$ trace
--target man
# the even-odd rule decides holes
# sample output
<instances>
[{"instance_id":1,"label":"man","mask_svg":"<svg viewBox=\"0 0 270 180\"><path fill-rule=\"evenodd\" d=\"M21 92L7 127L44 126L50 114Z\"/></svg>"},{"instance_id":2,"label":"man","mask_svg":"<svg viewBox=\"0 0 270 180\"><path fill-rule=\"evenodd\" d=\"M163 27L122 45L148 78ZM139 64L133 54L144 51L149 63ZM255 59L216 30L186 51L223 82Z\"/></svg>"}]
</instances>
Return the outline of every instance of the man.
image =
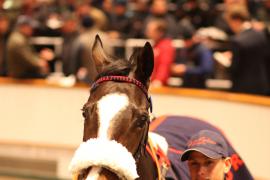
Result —
<instances>
[{"instance_id":1,"label":"man","mask_svg":"<svg viewBox=\"0 0 270 180\"><path fill-rule=\"evenodd\" d=\"M104 42L110 42L110 38L106 32L98 28L98 27L92 17L88 16L85 16L80 19L80 24L83 30L82 31L75 41L75 45L77 61L79 61L79 67L76 73L77 80L88 83L92 83L95 79L97 74L96 69L91 58L92 56L92 52L90 47L92 47L94 42L95 36L98 34ZM113 48L110 43L104 43L103 46L105 50L108 54L112 54L113 52Z\"/></svg>"},{"instance_id":2,"label":"man","mask_svg":"<svg viewBox=\"0 0 270 180\"><path fill-rule=\"evenodd\" d=\"M0 76L5 76L6 74L6 43L8 35L9 30L10 22L7 16L5 15L0 15Z\"/></svg>"},{"instance_id":3,"label":"man","mask_svg":"<svg viewBox=\"0 0 270 180\"><path fill-rule=\"evenodd\" d=\"M35 21L30 17L22 15L24 16L19 16L17 21L15 30L11 34L7 44L7 70L8 76L19 78L41 78L45 76L48 72L48 65L47 61L53 59L54 56L51 50L46 49L42 50L39 55L34 51L29 42L29 38L33 35L33 28L37 25Z\"/></svg>"},{"instance_id":4,"label":"man","mask_svg":"<svg viewBox=\"0 0 270 180\"><path fill-rule=\"evenodd\" d=\"M74 75L76 75L77 71L79 67L79 58L77 57L76 38L77 40L79 34L78 31L78 22L76 18L72 15L71 14L67 14L64 18L62 27L61 28L62 35L63 39L62 48L61 58L63 66L62 64L62 66L63 72L65 76Z\"/></svg>"},{"instance_id":5,"label":"man","mask_svg":"<svg viewBox=\"0 0 270 180\"><path fill-rule=\"evenodd\" d=\"M174 48L172 43L172 39L166 36L167 28L167 23L162 19L151 19L146 26L146 30L145 33L146 37L152 40L153 42L153 46L155 63L153 72L151 78L151 86L154 87L161 87L159 86L167 85L167 81L170 75L170 68L175 58L175 48Z\"/></svg>"},{"instance_id":6,"label":"man","mask_svg":"<svg viewBox=\"0 0 270 180\"><path fill-rule=\"evenodd\" d=\"M268 79L267 74L267 67L266 63L269 52L266 36L263 32L255 30L250 22L249 14L246 7L238 6L232 6L227 13L227 22L230 27L235 34L235 35L232 39L231 45L232 53L228 58L232 57L232 61L230 69L232 82L233 84L231 89L233 92L250 93L255 94L266 95L269 89Z\"/></svg>"},{"instance_id":7,"label":"man","mask_svg":"<svg viewBox=\"0 0 270 180\"><path fill-rule=\"evenodd\" d=\"M176 57L176 62L172 65L171 70L171 75L178 77L182 77L183 81L182 87L197 88L206 88L205 83L207 79L211 76L214 70L212 55L211 50L206 47L201 41L199 37L197 36L195 31L191 28L186 28L181 34L184 41L184 47Z\"/></svg>"},{"instance_id":8,"label":"man","mask_svg":"<svg viewBox=\"0 0 270 180\"><path fill-rule=\"evenodd\" d=\"M213 131L207 130L200 130L197 134L193 135L189 141L188 140L187 148L184 152L181 157L181 161L188 161L188 165L190 173L191 180L203 179L216 180L225 180L225 174L229 172L232 164L231 158L229 156L228 152L228 148L226 142L221 135Z\"/></svg>"},{"instance_id":9,"label":"man","mask_svg":"<svg viewBox=\"0 0 270 180\"><path fill-rule=\"evenodd\" d=\"M166 180L174 180L178 179L185 180L190 180L192 176L187 163L180 161L179 157L184 153L187 148L187 145L191 137L201 131L206 129L212 132L215 132L222 136L226 143L228 149L226 150L231 159L232 166L226 174L226 180L254 180L245 162L240 155L234 148L226 138L222 131L217 127L207 122L200 119L184 116L161 116L153 120L150 125L150 131L156 133L165 138L168 143L168 151L167 155L170 161L171 165L170 171L166 175ZM203 163L209 163L209 160ZM213 178L210 180L218 180ZM224 157L228 157L226 154Z\"/></svg>"}]
</instances>

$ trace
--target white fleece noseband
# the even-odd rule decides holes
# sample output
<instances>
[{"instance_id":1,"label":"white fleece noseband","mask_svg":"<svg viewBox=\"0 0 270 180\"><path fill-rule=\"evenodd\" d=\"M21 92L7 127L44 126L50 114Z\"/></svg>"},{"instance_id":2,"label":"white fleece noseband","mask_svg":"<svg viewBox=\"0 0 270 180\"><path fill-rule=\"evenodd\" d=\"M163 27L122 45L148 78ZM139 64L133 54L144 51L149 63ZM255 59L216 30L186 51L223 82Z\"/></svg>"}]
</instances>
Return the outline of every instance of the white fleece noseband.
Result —
<instances>
[{"instance_id":1,"label":"white fleece noseband","mask_svg":"<svg viewBox=\"0 0 270 180\"><path fill-rule=\"evenodd\" d=\"M76 151L73 157L69 166L69 170L73 173L77 173L84 169L85 169L91 166L97 166L104 167L108 169L117 174L120 178L129 180L133 180L139 177L138 176L136 168L136 164L135 160L130 152L121 144L113 140L92 138L87 141L80 144L79 148Z\"/></svg>"}]
</instances>

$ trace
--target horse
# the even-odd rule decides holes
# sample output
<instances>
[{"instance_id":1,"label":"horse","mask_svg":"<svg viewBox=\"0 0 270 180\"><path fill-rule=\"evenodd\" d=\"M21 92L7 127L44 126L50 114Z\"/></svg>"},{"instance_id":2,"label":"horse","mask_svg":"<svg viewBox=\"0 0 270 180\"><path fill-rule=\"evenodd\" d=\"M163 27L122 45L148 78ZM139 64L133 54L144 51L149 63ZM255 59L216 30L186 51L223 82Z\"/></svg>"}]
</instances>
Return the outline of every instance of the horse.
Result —
<instances>
[{"instance_id":1,"label":"horse","mask_svg":"<svg viewBox=\"0 0 270 180\"><path fill-rule=\"evenodd\" d=\"M131 180L135 179L142 180L154 180L158 179L175 180L179 179L186 180L190 180L189 171L186 163L180 163L180 155L184 150L189 138L195 133L203 129L209 129L221 134L225 138L229 148L229 153L234 160L234 164L227 178L241 180L253 180L244 162L228 141L220 129L211 124L196 118L181 116L170 116L158 117L150 123L150 113L152 110L152 102L148 92L151 74L153 70L154 62L153 50L150 43L146 42L144 46L136 49L128 60L116 58L108 55L104 50L100 37L97 34L92 49L92 57L98 74L95 81L91 86L90 95L83 107L84 126L83 141L75 153L70 164L70 169L78 180L86 179L97 180L115 180L124 179ZM161 173L156 160L151 152L147 151L148 132L150 131L154 132L165 138L168 156L171 165L166 174Z\"/></svg>"},{"instance_id":2,"label":"horse","mask_svg":"<svg viewBox=\"0 0 270 180\"><path fill-rule=\"evenodd\" d=\"M148 91L150 80L154 65L154 58L152 46L148 41L144 46L136 49L128 60L116 58L109 55L104 51L101 38L97 35L92 48L92 56L97 72L96 81L91 85L90 95L82 110L83 111L84 123L83 142L76 151L70 164L70 168L73 173L78 174L77 179L117 180L118 179L142 179L153 180L157 178L158 174L155 162L152 159L150 154L146 152L146 148L150 119L149 112L152 107L152 103Z\"/></svg>"}]
</instances>

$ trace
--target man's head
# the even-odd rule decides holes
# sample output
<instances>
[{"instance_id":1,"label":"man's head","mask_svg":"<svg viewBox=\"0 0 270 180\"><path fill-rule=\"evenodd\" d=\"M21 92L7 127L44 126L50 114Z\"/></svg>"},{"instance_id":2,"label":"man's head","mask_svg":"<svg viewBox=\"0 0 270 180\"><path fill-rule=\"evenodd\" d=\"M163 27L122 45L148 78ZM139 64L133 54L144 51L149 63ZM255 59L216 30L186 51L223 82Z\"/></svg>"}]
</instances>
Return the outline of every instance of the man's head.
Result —
<instances>
[{"instance_id":1,"label":"man's head","mask_svg":"<svg viewBox=\"0 0 270 180\"><path fill-rule=\"evenodd\" d=\"M20 15L22 16L19 16L17 20L16 25L20 32L24 34L26 36L31 36L33 33L34 27L35 29L38 25L37 21L28 16L24 15Z\"/></svg>"},{"instance_id":2,"label":"man's head","mask_svg":"<svg viewBox=\"0 0 270 180\"><path fill-rule=\"evenodd\" d=\"M146 29L145 34L147 38L151 39L155 42L157 42L158 41L164 37L167 31L167 25L166 21L162 20L164 19L157 19L159 18L150 20L146 26Z\"/></svg>"},{"instance_id":3,"label":"man's head","mask_svg":"<svg viewBox=\"0 0 270 180\"><path fill-rule=\"evenodd\" d=\"M187 149L184 152L181 157L181 161L188 161L189 171L190 169L191 180L202 180L206 179L211 180L224 180L225 174L230 171L231 164L231 160L228 154L228 148L226 142L221 135L215 132L207 130L203 130L192 136L187 145Z\"/></svg>"},{"instance_id":4,"label":"man's head","mask_svg":"<svg viewBox=\"0 0 270 180\"><path fill-rule=\"evenodd\" d=\"M243 28L243 23L249 21L249 14L248 10L246 6L237 5L233 5L229 7L225 14L225 18L229 26L233 32L237 34L241 32Z\"/></svg>"},{"instance_id":5,"label":"man's head","mask_svg":"<svg viewBox=\"0 0 270 180\"><path fill-rule=\"evenodd\" d=\"M179 29L179 34L180 38L184 40L184 44L186 48L190 48L194 45L195 41L194 42L196 31L193 26L189 23L185 21L182 21L182 22Z\"/></svg>"},{"instance_id":6,"label":"man's head","mask_svg":"<svg viewBox=\"0 0 270 180\"><path fill-rule=\"evenodd\" d=\"M5 34L5 32L6 34L9 28L9 21L8 17L4 15L0 15L0 36Z\"/></svg>"},{"instance_id":7,"label":"man's head","mask_svg":"<svg viewBox=\"0 0 270 180\"><path fill-rule=\"evenodd\" d=\"M167 0L154 0L151 5L150 9L151 13L155 15L156 16L163 16L167 14L168 10L168 4Z\"/></svg>"}]
</instances>

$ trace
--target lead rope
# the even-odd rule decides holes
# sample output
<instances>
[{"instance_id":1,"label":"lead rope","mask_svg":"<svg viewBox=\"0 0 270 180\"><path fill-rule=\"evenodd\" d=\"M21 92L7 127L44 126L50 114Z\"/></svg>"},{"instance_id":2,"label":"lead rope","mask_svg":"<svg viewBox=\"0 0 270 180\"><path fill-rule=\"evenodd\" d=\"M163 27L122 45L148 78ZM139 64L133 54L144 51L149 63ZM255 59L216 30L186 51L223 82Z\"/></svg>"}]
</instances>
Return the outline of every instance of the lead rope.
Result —
<instances>
[{"instance_id":1,"label":"lead rope","mask_svg":"<svg viewBox=\"0 0 270 180\"><path fill-rule=\"evenodd\" d=\"M77 173L72 175L72 180L78 180L79 174Z\"/></svg>"},{"instance_id":2,"label":"lead rope","mask_svg":"<svg viewBox=\"0 0 270 180\"><path fill-rule=\"evenodd\" d=\"M148 138L149 150L148 150L150 155L151 155L156 165L157 169L158 176L158 180L163 180L160 167L156 152L153 145L151 138Z\"/></svg>"}]
</instances>

